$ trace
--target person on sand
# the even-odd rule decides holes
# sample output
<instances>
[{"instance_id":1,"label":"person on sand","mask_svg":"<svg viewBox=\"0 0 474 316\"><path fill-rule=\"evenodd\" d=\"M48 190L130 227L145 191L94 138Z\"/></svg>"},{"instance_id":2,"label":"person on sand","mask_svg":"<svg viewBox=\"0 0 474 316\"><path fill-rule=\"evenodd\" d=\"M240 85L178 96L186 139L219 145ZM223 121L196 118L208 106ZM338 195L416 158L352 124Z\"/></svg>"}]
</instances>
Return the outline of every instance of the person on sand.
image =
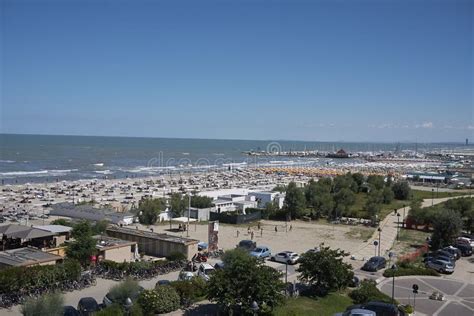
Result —
<instances>
[{"instance_id":1,"label":"person on sand","mask_svg":"<svg viewBox=\"0 0 474 316\"><path fill-rule=\"evenodd\" d=\"M276 225L274 229L276 234L278 231L277 226Z\"/></svg>"},{"instance_id":2,"label":"person on sand","mask_svg":"<svg viewBox=\"0 0 474 316\"><path fill-rule=\"evenodd\" d=\"M240 231L238 229L236 233L237 235L237 239L239 237L240 233Z\"/></svg>"},{"instance_id":3,"label":"person on sand","mask_svg":"<svg viewBox=\"0 0 474 316\"><path fill-rule=\"evenodd\" d=\"M261 237L263 236L263 228L260 229Z\"/></svg>"},{"instance_id":4,"label":"person on sand","mask_svg":"<svg viewBox=\"0 0 474 316\"><path fill-rule=\"evenodd\" d=\"M254 237L254 233L252 230L251 235L251 239L252 241Z\"/></svg>"},{"instance_id":5,"label":"person on sand","mask_svg":"<svg viewBox=\"0 0 474 316\"><path fill-rule=\"evenodd\" d=\"M290 223L289 231L292 231L292 225Z\"/></svg>"}]
</instances>

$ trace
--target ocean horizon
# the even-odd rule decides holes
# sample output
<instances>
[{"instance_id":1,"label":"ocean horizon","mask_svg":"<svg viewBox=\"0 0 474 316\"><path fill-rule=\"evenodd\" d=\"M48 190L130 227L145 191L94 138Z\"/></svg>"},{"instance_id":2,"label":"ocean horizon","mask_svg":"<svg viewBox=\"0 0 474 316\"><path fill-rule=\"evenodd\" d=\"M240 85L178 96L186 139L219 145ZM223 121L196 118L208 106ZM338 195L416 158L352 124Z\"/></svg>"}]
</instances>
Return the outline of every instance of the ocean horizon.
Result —
<instances>
[{"instance_id":1,"label":"ocean horizon","mask_svg":"<svg viewBox=\"0 0 474 316\"><path fill-rule=\"evenodd\" d=\"M328 162L323 158L271 157L248 156L245 152L252 151L312 151L333 152L342 148L349 152L375 152L401 150L416 150L422 152L432 150L459 148L463 143L413 143L393 142L389 143L365 142L331 142L272 140L238 140L216 139L139 137L105 136L39 135L17 134L0 134L0 177L3 183L47 182L63 180L137 177L156 176L172 172L223 170L232 166L241 167L270 163L323 165Z\"/></svg>"}]
</instances>

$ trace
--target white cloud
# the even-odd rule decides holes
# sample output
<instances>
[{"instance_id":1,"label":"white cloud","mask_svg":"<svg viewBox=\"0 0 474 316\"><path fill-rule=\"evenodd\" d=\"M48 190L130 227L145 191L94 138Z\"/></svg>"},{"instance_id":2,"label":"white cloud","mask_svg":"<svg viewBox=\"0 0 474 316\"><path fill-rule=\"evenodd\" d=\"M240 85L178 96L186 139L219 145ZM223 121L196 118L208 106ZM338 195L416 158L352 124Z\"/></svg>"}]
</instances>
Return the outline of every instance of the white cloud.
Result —
<instances>
[{"instance_id":1,"label":"white cloud","mask_svg":"<svg viewBox=\"0 0 474 316\"><path fill-rule=\"evenodd\" d=\"M474 125L468 125L467 128L469 130L474 130Z\"/></svg>"}]
</instances>

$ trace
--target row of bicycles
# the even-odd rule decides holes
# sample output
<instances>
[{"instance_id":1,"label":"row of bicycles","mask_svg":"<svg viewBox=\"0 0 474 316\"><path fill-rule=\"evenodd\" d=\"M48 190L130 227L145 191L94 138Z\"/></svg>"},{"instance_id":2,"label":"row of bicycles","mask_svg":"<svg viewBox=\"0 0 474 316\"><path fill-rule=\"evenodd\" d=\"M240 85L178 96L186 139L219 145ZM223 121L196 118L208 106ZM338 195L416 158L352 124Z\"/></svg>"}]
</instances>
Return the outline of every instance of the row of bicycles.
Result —
<instances>
[{"instance_id":1,"label":"row of bicycles","mask_svg":"<svg viewBox=\"0 0 474 316\"><path fill-rule=\"evenodd\" d=\"M56 283L55 286L43 286L39 285L32 288L23 288L16 292L8 293L0 293L0 308L10 308L15 305L21 304L30 298L36 298L48 293L55 292L69 292L86 288L92 286L96 285L96 277L89 270L81 275L80 280L68 280Z\"/></svg>"},{"instance_id":2,"label":"row of bicycles","mask_svg":"<svg viewBox=\"0 0 474 316\"><path fill-rule=\"evenodd\" d=\"M118 281L122 281L126 278L131 278L137 280L148 280L154 278L154 277L183 269L186 265L186 261L171 261L166 263L162 264L161 263L153 264L141 267L136 267L130 266L125 269L122 269L105 265L98 265L94 268L93 272L96 277Z\"/></svg>"}]
</instances>

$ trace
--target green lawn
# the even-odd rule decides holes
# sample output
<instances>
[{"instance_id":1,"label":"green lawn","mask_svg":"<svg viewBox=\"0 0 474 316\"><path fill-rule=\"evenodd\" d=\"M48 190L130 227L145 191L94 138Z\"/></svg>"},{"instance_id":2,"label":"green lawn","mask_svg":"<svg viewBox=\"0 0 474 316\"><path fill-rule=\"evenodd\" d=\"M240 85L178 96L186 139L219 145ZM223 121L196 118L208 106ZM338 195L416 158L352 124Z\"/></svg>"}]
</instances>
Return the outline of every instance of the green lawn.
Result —
<instances>
[{"instance_id":1,"label":"green lawn","mask_svg":"<svg viewBox=\"0 0 474 316\"><path fill-rule=\"evenodd\" d=\"M469 195L469 192L463 191L465 192L436 192L436 188L435 187L434 192L417 190L412 190L412 192L413 198L418 199L431 199L432 197L437 198L441 198L458 196Z\"/></svg>"},{"instance_id":2,"label":"green lawn","mask_svg":"<svg viewBox=\"0 0 474 316\"><path fill-rule=\"evenodd\" d=\"M371 238L375 230L375 228L367 227L354 227L349 229L349 231L345 233L345 237L346 236L352 239L359 239L365 241L366 241Z\"/></svg>"},{"instance_id":3,"label":"green lawn","mask_svg":"<svg viewBox=\"0 0 474 316\"><path fill-rule=\"evenodd\" d=\"M323 298L317 298L301 297L288 299L285 305L281 306L274 310L273 315L281 316L298 315L298 316L311 315L330 316L338 312L343 312L349 306L353 304L351 299L347 295L338 293L332 293Z\"/></svg>"}]
</instances>

